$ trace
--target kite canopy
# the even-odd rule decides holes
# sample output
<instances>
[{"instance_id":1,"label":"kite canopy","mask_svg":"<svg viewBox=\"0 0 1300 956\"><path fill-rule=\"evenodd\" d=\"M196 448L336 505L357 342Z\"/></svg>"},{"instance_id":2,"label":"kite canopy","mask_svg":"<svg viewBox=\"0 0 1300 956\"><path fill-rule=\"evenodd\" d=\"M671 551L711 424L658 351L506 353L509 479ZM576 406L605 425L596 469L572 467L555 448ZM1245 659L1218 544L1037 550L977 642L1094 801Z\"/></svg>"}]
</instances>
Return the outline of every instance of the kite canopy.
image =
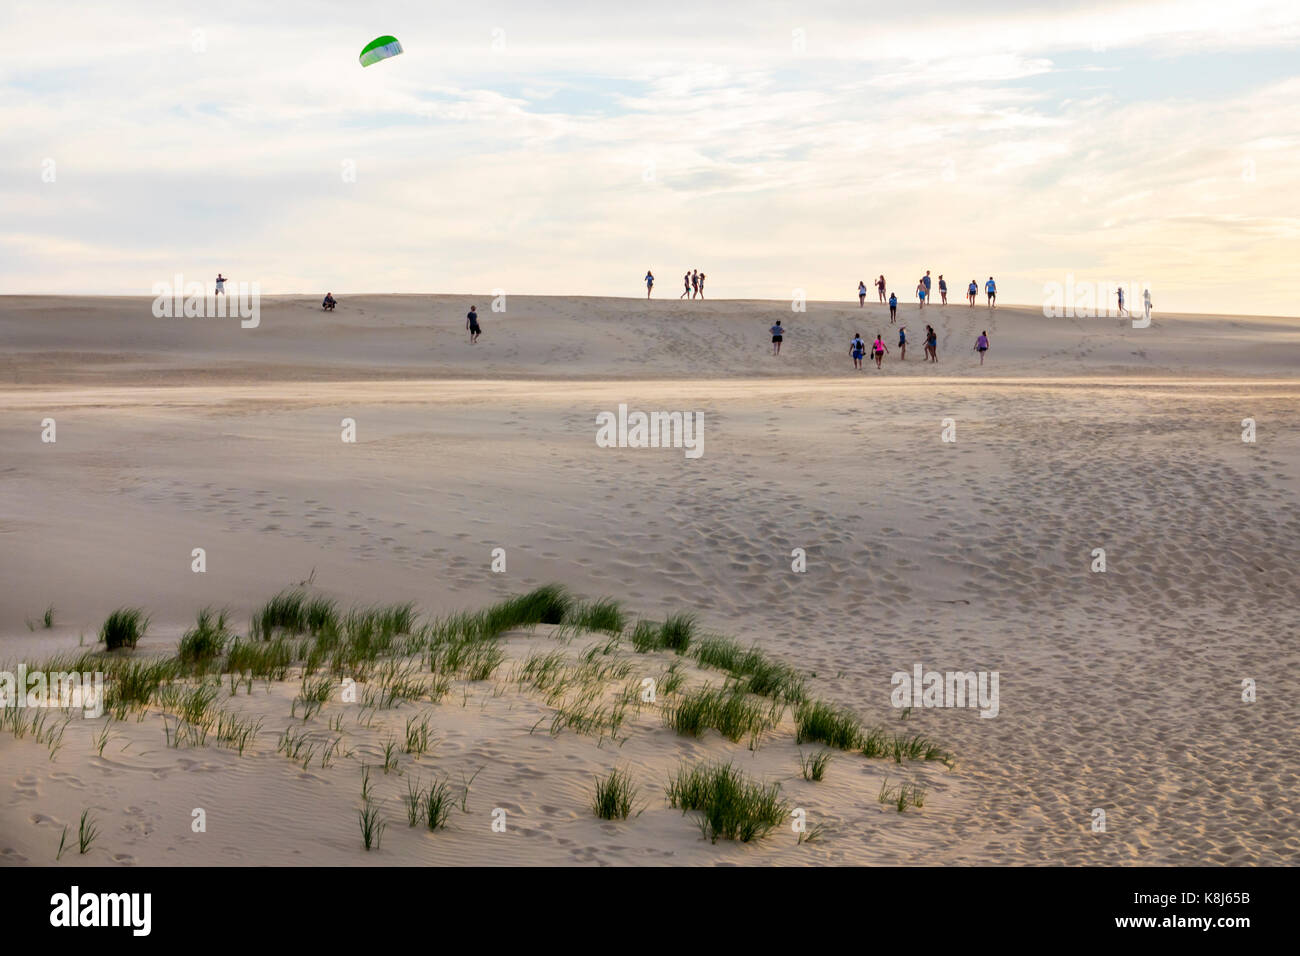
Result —
<instances>
[{"instance_id":1,"label":"kite canopy","mask_svg":"<svg viewBox=\"0 0 1300 956\"><path fill-rule=\"evenodd\" d=\"M362 67L366 67L385 59L395 56L403 52L400 42L393 36L380 36L366 45L361 52L359 59Z\"/></svg>"}]
</instances>

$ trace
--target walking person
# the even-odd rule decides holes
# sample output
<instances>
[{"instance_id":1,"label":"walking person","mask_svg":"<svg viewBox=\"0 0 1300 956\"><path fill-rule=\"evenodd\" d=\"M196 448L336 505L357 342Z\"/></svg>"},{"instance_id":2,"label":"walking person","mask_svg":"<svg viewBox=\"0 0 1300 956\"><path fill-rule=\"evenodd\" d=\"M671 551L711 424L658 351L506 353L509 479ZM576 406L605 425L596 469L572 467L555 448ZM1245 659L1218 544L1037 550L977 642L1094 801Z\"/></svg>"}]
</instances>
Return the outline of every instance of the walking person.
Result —
<instances>
[{"instance_id":1,"label":"walking person","mask_svg":"<svg viewBox=\"0 0 1300 956\"><path fill-rule=\"evenodd\" d=\"M647 288L647 299L651 298L651 293L654 282L654 278L652 271L648 270L644 280Z\"/></svg>"},{"instance_id":2,"label":"walking person","mask_svg":"<svg viewBox=\"0 0 1300 956\"><path fill-rule=\"evenodd\" d=\"M942 274L940 274L938 278L938 282L941 299L941 304L946 305L947 299L947 284Z\"/></svg>"},{"instance_id":3,"label":"walking person","mask_svg":"<svg viewBox=\"0 0 1300 956\"><path fill-rule=\"evenodd\" d=\"M698 286L699 296L702 300L704 296L705 273L700 272L698 278Z\"/></svg>"},{"instance_id":4,"label":"walking person","mask_svg":"<svg viewBox=\"0 0 1300 956\"><path fill-rule=\"evenodd\" d=\"M905 361L907 343L906 334L906 326L900 326L898 331L899 337L898 346L900 350L900 361Z\"/></svg>"},{"instance_id":5,"label":"walking person","mask_svg":"<svg viewBox=\"0 0 1300 956\"><path fill-rule=\"evenodd\" d=\"M867 289L864 282L860 280L858 288L858 294L860 302L860 308L863 307L867 293Z\"/></svg>"},{"instance_id":6,"label":"walking person","mask_svg":"<svg viewBox=\"0 0 1300 956\"><path fill-rule=\"evenodd\" d=\"M690 299L694 300L698 296L699 280L699 275L697 270L692 270L691 281L692 294Z\"/></svg>"},{"instance_id":7,"label":"walking person","mask_svg":"<svg viewBox=\"0 0 1300 956\"><path fill-rule=\"evenodd\" d=\"M886 301L886 281L882 273L876 281L876 286L878 290L879 299L882 304Z\"/></svg>"},{"instance_id":8,"label":"walking person","mask_svg":"<svg viewBox=\"0 0 1300 956\"><path fill-rule=\"evenodd\" d=\"M783 336L784 330L779 319L770 329L772 346L772 354L779 357Z\"/></svg>"},{"instance_id":9,"label":"walking person","mask_svg":"<svg viewBox=\"0 0 1300 956\"><path fill-rule=\"evenodd\" d=\"M996 283L991 275L985 284L985 288L988 307L993 308L996 304Z\"/></svg>"},{"instance_id":10,"label":"walking person","mask_svg":"<svg viewBox=\"0 0 1300 956\"><path fill-rule=\"evenodd\" d=\"M976 340L974 348L979 354L981 367L984 363L985 352L989 349L989 342L986 331L982 331Z\"/></svg>"},{"instance_id":11,"label":"walking person","mask_svg":"<svg viewBox=\"0 0 1300 956\"><path fill-rule=\"evenodd\" d=\"M865 353L865 343L856 331L855 335L850 344L850 352L854 362L854 366L855 370L862 370L862 360Z\"/></svg>"},{"instance_id":12,"label":"walking person","mask_svg":"<svg viewBox=\"0 0 1300 956\"><path fill-rule=\"evenodd\" d=\"M926 350L930 357L931 361L937 363L937 334L932 326L927 325Z\"/></svg>"},{"instance_id":13,"label":"walking person","mask_svg":"<svg viewBox=\"0 0 1300 956\"><path fill-rule=\"evenodd\" d=\"M479 325L478 318L475 305L471 305L470 311L467 314L466 328L468 329L470 336L470 343L474 345L481 334L481 329Z\"/></svg>"},{"instance_id":14,"label":"walking person","mask_svg":"<svg viewBox=\"0 0 1300 956\"><path fill-rule=\"evenodd\" d=\"M921 279L925 292L925 296L927 299L931 298L931 284L930 271L927 270L924 277Z\"/></svg>"},{"instance_id":15,"label":"walking person","mask_svg":"<svg viewBox=\"0 0 1300 956\"><path fill-rule=\"evenodd\" d=\"M879 332L872 346L873 355L878 369L882 367L882 360L887 348Z\"/></svg>"},{"instance_id":16,"label":"walking person","mask_svg":"<svg viewBox=\"0 0 1300 956\"><path fill-rule=\"evenodd\" d=\"M918 281L916 292L918 299L918 308L923 309L925 305L926 293L927 291L923 281Z\"/></svg>"},{"instance_id":17,"label":"walking person","mask_svg":"<svg viewBox=\"0 0 1300 956\"><path fill-rule=\"evenodd\" d=\"M684 276L684 291L679 298L685 298L690 294L691 282L690 274L688 271Z\"/></svg>"},{"instance_id":18,"label":"walking person","mask_svg":"<svg viewBox=\"0 0 1300 956\"><path fill-rule=\"evenodd\" d=\"M1117 288L1118 308L1118 315L1122 316L1128 314L1131 316L1127 311L1125 307L1124 290L1122 286Z\"/></svg>"},{"instance_id":19,"label":"walking person","mask_svg":"<svg viewBox=\"0 0 1300 956\"><path fill-rule=\"evenodd\" d=\"M896 294L891 293L888 300L891 324L894 324L896 320L897 300Z\"/></svg>"},{"instance_id":20,"label":"walking person","mask_svg":"<svg viewBox=\"0 0 1300 956\"><path fill-rule=\"evenodd\" d=\"M972 279L969 283L967 297L970 308L974 306L977 298L978 288L976 280Z\"/></svg>"}]
</instances>

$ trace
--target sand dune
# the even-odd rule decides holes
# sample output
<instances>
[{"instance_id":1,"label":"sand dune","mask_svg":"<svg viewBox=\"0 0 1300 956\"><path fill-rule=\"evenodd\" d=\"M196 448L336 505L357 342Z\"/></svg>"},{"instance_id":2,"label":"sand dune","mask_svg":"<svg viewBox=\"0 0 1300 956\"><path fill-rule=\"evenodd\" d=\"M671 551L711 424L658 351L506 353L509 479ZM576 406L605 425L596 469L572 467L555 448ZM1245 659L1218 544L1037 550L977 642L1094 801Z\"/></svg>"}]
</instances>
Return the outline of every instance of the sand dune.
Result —
<instances>
[{"instance_id":1,"label":"sand dune","mask_svg":"<svg viewBox=\"0 0 1300 956\"><path fill-rule=\"evenodd\" d=\"M602 637L510 632L496 680L458 683L444 701L381 711L368 726L336 699L308 724L289 716L297 679L235 696L228 705L265 721L253 750L167 746L158 714L114 723L102 755L93 743L104 722L70 721L58 751L0 730L0 762L10 786L0 805L0 862L52 864L62 828L91 807L103 830L95 851L59 864L726 863L1296 863L1300 850L1294 810L1300 706L1286 684L1300 662L1294 637L1300 566L1300 321L1160 314L1148 330L1121 319L1047 319L1035 308L900 308L917 349L854 373L846 349L854 330L896 343L881 307L814 303L801 315L782 303L511 297L506 314L488 313L489 297L345 296L335 315L300 296L265 299L257 330L228 319L153 319L147 299L0 297L0 449L0 659L33 661L89 643L107 612L126 603L148 608L154 621L136 654L169 653L202 605L228 605L240 629L256 605L301 579L345 605L410 600L436 616L554 581L657 620L680 610L803 671L811 691L893 731L932 735L957 757L955 766L838 755L820 784L800 778L790 715L757 747L676 735L651 706L630 717L621 743L531 728L555 709L507 677L532 650L579 654ZM752 776L775 781L824 833L801 846L787 828L754 845L710 844L661 794L679 760L732 758ZM890 703L891 675L918 662L938 670L999 671L1002 703L994 720L967 709L917 709L904 719ZM625 405L704 412L705 453L597 447L595 415ZM388 828L379 851L364 852L357 829L360 774L414 715L428 716L439 746L374 782ZM476 774L466 805L439 834L408 830L400 802L408 779ZM644 812L627 822L600 822L586 806L594 775L624 766L642 786ZM282 730L305 727L325 740L339 717L352 755L304 769L275 751ZM876 799L883 783L907 780L928 788L926 806L900 814ZM675 656L621 648L633 676L661 672ZM461 328L469 300L483 310L484 339L471 348ZM938 365L921 364L919 336L927 320L940 332ZM789 329L781 358L769 356L766 329L779 316ZM982 328L994 345L982 369L969 348ZM721 676L686 662L692 687ZM192 808L208 809L208 832L191 832ZM488 571L496 547L507 549L507 574ZM192 548L206 548L207 573L191 572ZM1242 679L1258 681L1259 701L1241 702ZM807 550L807 573L791 573L793 548ZM340 441L341 419L356 420L356 444ZM45 417L57 420L57 443L40 441ZM507 810L508 832L491 832L494 808ZM1090 571L1093 549L1106 549L1107 572ZM52 603L56 626L27 628ZM1106 833L1090 830L1096 808L1107 811ZM954 420L957 442L941 441L942 420ZM1254 444L1240 439L1246 417L1258 427Z\"/></svg>"}]
</instances>

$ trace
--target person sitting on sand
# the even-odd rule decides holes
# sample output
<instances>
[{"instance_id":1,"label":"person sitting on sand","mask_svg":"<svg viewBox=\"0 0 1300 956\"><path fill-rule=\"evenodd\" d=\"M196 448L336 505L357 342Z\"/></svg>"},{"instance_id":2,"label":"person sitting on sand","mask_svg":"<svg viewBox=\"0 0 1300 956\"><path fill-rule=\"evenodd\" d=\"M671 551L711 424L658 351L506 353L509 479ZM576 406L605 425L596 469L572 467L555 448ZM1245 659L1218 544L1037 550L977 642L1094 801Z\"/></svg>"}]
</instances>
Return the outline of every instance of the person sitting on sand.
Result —
<instances>
[{"instance_id":1,"label":"person sitting on sand","mask_svg":"<svg viewBox=\"0 0 1300 956\"><path fill-rule=\"evenodd\" d=\"M895 293L891 293L888 300L890 315L890 320L891 324L894 324L896 320L897 298Z\"/></svg>"},{"instance_id":2,"label":"person sitting on sand","mask_svg":"<svg viewBox=\"0 0 1300 956\"><path fill-rule=\"evenodd\" d=\"M780 352L784 330L779 319L770 329L772 346L772 354L777 357Z\"/></svg>"},{"instance_id":3,"label":"person sitting on sand","mask_svg":"<svg viewBox=\"0 0 1300 956\"><path fill-rule=\"evenodd\" d=\"M880 370L883 357L887 349L879 331L872 347L873 353L878 370Z\"/></svg>"},{"instance_id":4,"label":"person sitting on sand","mask_svg":"<svg viewBox=\"0 0 1300 956\"><path fill-rule=\"evenodd\" d=\"M984 363L984 356L989 347L989 342L986 331L982 331L976 340L974 348L979 353L981 367Z\"/></svg>"},{"instance_id":5,"label":"person sitting on sand","mask_svg":"<svg viewBox=\"0 0 1300 956\"><path fill-rule=\"evenodd\" d=\"M858 288L858 292L860 303L860 308L864 306L867 290L864 282L860 280Z\"/></svg>"},{"instance_id":6,"label":"person sitting on sand","mask_svg":"<svg viewBox=\"0 0 1300 956\"><path fill-rule=\"evenodd\" d=\"M337 302L331 293L327 293L322 302L322 309L326 311L334 311Z\"/></svg>"},{"instance_id":7,"label":"person sitting on sand","mask_svg":"<svg viewBox=\"0 0 1300 956\"><path fill-rule=\"evenodd\" d=\"M481 334L481 329L479 325L478 318L475 305L471 305L470 311L467 314L467 319L466 326L470 334L470 343L474 345Z\"/></svg>"},{"instance_id":8,"label":"person sitting on sand","mask_svg":"<svg viewBox=\"0 0 1300 956\"><path fill-rule=\"evenodd\" d=\"M855 370L862 370L862 360L865 353L865 343L856 331L855 335L850 345L850 350L854 363Z\"/></svg>"},{"instance_id":9,"label":"person sitting on sand","mask_svg":"<svg viewBox=\"0 0 1300 956\"><path fill-rule=\"evenodd\" d=\"M652 271L648 270L644 280L647 288L647 299L651 298L651 293L654 282L654 278Z\"/></svg>"}]
</instances>

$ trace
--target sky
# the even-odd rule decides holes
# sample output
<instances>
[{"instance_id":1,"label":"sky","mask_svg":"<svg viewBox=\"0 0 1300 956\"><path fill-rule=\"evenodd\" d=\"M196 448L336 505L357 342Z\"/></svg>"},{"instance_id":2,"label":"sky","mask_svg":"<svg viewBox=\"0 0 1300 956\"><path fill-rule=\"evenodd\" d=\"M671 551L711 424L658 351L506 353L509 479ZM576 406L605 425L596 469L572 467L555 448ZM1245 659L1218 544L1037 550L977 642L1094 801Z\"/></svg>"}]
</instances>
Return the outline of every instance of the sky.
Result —
<instances>
[{"instance_id":1,"label":"sky","mask_svg":"<svg viewBox=\"0 0 1300 956\"><path fill-rule=\"evenodd\" d=\"M710 298L855 299L858 282L882 274L905 301L926 269L945 276L958 299L969 281L997 277L1000 302L1041 304L1051 284L1150 287L1157 310L1300 316L1300 4L1267 0L1096 3L958 0L924 3L664 1L647 3L476 0L472 3L299 2L6 2L0 6L0 293L144 294L173 277L257 282L263 293L429 292L643 296L647 268L657 276L656 295L676 299L685 270L704 270ZM405 54L362 69L360 48L383 33L399 37Z\"/></svg>"}]
</instances>

